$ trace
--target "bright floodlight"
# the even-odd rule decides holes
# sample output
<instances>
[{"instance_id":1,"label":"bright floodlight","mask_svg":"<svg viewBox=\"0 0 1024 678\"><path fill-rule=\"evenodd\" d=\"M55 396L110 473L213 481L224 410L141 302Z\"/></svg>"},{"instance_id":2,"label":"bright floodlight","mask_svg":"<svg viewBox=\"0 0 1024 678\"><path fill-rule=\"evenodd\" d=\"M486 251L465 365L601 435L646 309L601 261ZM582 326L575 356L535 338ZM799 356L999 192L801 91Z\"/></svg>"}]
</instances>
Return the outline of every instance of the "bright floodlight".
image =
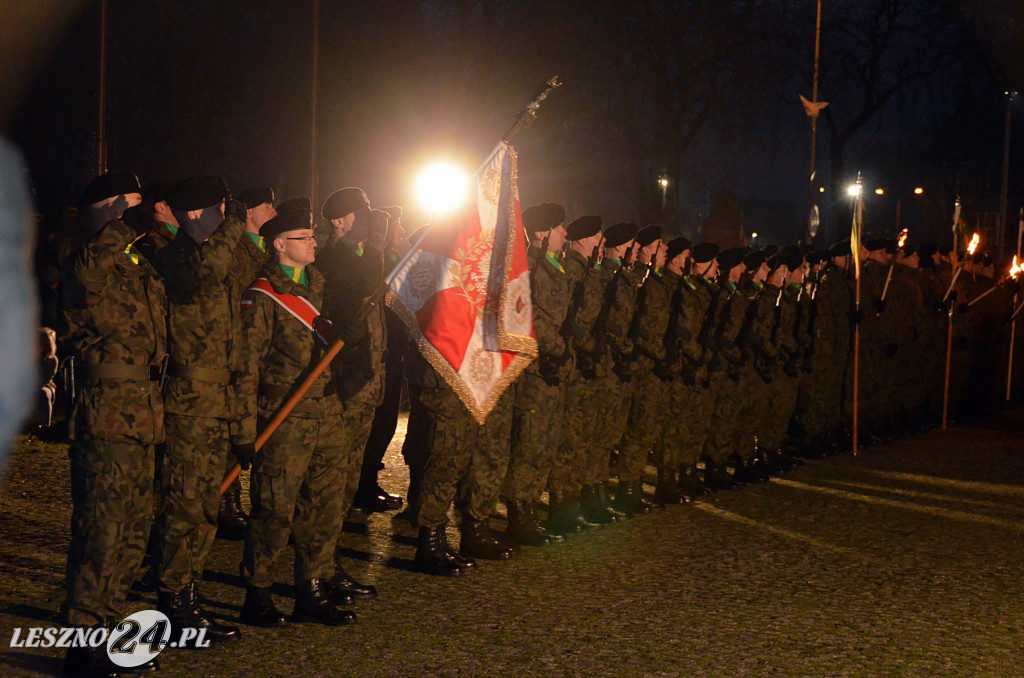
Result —
<instances>
[{"instance_id":1,"label":"bright floodlight","mask_svg":"<svg viewBox=\"0 0 1024 678\"><path fill-rule=\"evenodd\" d=\"M924 189L921 187L917 187L913 190L916 195L920 195L924 193Z\"/></svg>"},{"instance_id":2,"label":"bright floodlight","mask_svg":"<svg viewBox=\"0 0 1024 678\"><path fill-rule=\"evenodd\" d=\"M669 182L668 178L664 176L660 178L658 182L663 189L668 187Z\"/></svg>"},{"instance_id":3,"label":"bright floodlight","mask_svg":"<svg viewBox=\"0 0 1024 678\"><path fill-rule=\"evenodd\" d=\"M449 163L439 162L427 166L420 173L416 181L416 188L417 196L421 203L435 215L453 210L465 200L469 185L469 181L466 173L456 166Z\"/></svg>"},{"instance_id":4,"label":"bright floodlight","mask_svg":"<svg viewBox=\"0 0 1024 678\"><path fill-rule=\"evenodd\" d=\"M852 184L848 189L848 195L852 197L856 197L862 194L862 188L863 188L861 184Z\"/></svg>"},{"instance_id":5,"label":"bright floodlight","mask_svg":"<svg viewBox=\"0 0 1024 678\"><path fill-rule=\"evenodd\" d=\"M875 189L875 194L880 196L884 195L884 189L880 187Z\"/></svg>"}]
</instances>

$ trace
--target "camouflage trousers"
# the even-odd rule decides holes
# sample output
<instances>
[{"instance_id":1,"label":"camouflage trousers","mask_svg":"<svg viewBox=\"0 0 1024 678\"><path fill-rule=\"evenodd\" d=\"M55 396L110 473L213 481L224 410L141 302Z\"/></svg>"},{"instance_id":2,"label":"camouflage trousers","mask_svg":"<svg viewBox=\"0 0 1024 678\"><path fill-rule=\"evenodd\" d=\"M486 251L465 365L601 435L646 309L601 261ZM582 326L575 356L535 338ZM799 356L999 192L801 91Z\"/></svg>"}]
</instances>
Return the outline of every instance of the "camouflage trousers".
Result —
<instances>
[{"instance_id":1,"label":"camouflage trousers","mask_svg":"<svg viewBox=\"0 0 1024 678\"><path fill-rule=\"evenodd\" d=\"M627 424L619 448L618 478L620 483L639 481L643 479L649 453L659 446L663 435L667 408L669 401L666 384L648 369L633 377L633 396L629 406Z\"/></svg>"},{"instance_id":2,"label":"camouflage trousers","mask_svg":"<svg viewBox=\"0 0 1024 678\"><path fill-rule=\"evenodd\" d=\"M612 452L617 451L627 425L628 413L632 398L633 388L632 382L624 382L613 373L600 378L599 407L598 412L602 413L593 423L598 430L598 443L602 449L602 455L596 455L598 468L590 470L587 475L589 479L601 475L599 483L611 476L610 461Z\"/></svg>"},{"instance_id":3,"label":"camouflage trousers","mask_svg":"<svg viewBox=\"0 0 1024 678\"><path fill-rule=\"evenodd\" d=\"M797 411L801 427L808 441L820 441L833 431L843 417L845 363L846 351L834 352L819 348L811 358L810 371L802 374L797 401Z\"/></svg>"},{"instance_id":4,"label":"camouflage trousers","mask_svg":"<svg viewBox=\"0 0 1024 678\"><path fill-rule=\"evenodd\" d=\"M508 499L531 502L539 499L546 487L557 452L561 445L561 421L564 392L564 385L549 386L536 372L529 369L521 375L515 387L518 391L513 411L508 468L503 485L502 495Z\"/></svg>"},{"instance_id":5,"label":"camouflage trousers","mask_svg":"<svg viewBox=\"0 0 1024 678\"><path fill-rule=\"evenodd\" d=\"M696 463L704 448L713 413L714 399L710 388L704 388L702 384L689 385L677 378L670 386L670 407L665 414L664 444L656 451L656 465L660 468L672 468Z\"/></svg>"},{"instance_id":6,"label":"camouflage trousers","mask_svg":"<svg viewBox=\"0 0 1024 678\"><path fill-rule=\"evenodd\" d=\"M341 469L351 452L342 446L340 417L302 418L293 415L284 421L257 456L252 472L251 489L253 504L242 562L242 575L247 585L264 588L273 584L271 569L288 546L289 536L293 534L295 555L294 578L296 583L333 577L335 550L343 524Z\"/></svg>"},{"instance_id":7,"label":"camouflage trousers","mask_svg":"<svg viewBox=\"0 0 1024 678\"><path fill-rule=\"evenodd\" d=\"M201 580L205 564L216 535L220 500L219 490L230 448L229 423L223 419L166 414L165 421L167 436L167 447L161 471L165 493L163 507L158 518L157 532L162 540L156 546L157 552L155 580L161 591L180 592L189 582Z\"/></svg>"},{"instance_id":8,"label":"camouflage trousers","mask_svg":"<svg viewBox=\"0 0 1024 678\"><path fill-rule=\"evenodd\" d=\"M103 623L105 618L123 616L123 605L145 554L152 517L152 496L155 468L154 447L94 440L73 442L69 450L72 504L71 539L66 568L67 606L67 623L72 626L90 626Z\"/></svg>"},{"instance_id":9,"label":"camouflage trousers","mask_svg":"<svg viewBox=\"0 0 1024 678\"><path fill-rule=\"evenodd\" d=\"M375 408L372 404L356 400L344 402L341 418L342 447L346 452L341 470L343 486L338 488L342 496L342 517L346 514L351 507L359 484L365 448L373 425Z\"/></svg>"},{"instance_id":10,"label":"camouflage trousers","mask_svg":"<svg viewBox=\"0 0 1024 678\"><path fill-rule=\"evenodd\" d=\"M578 377L566 384L563 405L561 445L555 456L548 482L548 491L570 493L580 490L582 485L596 484L607 479L607 451L598 444L594 422L601 414L597 408L598 386L596 381ZM604 455L604 473L596 480L592 471L588 476L587 469L600 470L599 455Z\"/></svg>"},{"instance_id":11,"label":"camouflage trousers","mask_svg":"<svg viewBox=\"0 0 1024 678\"><path fill-rule=\"evenodd\" d=\"M722 463L738 449L737 425L742 424L739 420L744 402L744 395L741 389L742 380L737 373L731 377L723 370L710 374L711 390L714 401L711 420L705 445L705 450L715 462Z\"/></svg>"},{"instance_id":12,"label":"camouflage trousers","mask_svg":"<svg viewBox=\"0 0 1024 678\"><path fill-rule=\"evenodd\" d=\"M512 424L513 392L509 388L499 400L483 425L477 424L470 413L462 406L454 392L447 391L444 397L456 400L450 406L430 410L429 453L425 462L417 522L420 526L433 528L447 524L447 512L458 494L460 509L473 520L484 521L493 513L508 466L510 433Z\"/></svg>"}]
</instances>

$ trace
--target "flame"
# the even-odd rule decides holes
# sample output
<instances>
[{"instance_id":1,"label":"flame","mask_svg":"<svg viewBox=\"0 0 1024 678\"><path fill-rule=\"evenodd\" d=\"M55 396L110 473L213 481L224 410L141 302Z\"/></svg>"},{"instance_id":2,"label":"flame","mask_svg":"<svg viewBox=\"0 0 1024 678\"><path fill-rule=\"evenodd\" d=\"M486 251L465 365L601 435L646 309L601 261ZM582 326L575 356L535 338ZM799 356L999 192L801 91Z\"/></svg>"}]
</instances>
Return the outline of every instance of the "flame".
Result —
<instances>
[{"instance_id":1,"label":"flame","mask_svg":"<svg viewBox=\"0 0 1024 678\"><path fill-rule=\"evenodd\" d=\"M974 233L970 242L967 248L967 252L969 255L973 255L977 248L980 242L980 237L978 233Z\"/></svg>"},{"instance_id":2,"label":"flame","mask_svg":"<svg viewBox=\"0 0 1024 678\"><path fill-rule=\"evenodd\" d=\"M900 232L898 239L898 248L902 249L904 246L908 237L908 229L904 227Z\"/></svg>"},{"instance_id":3,"label":"flame","mask_svg":"<svg viewBox=\"0 0 1024 678\"><path fill-rule=\"evenodd\" d=\"M1024 268L1018 262L1017 255L1013 255L1012 264L1009 273L1009 277L1016 280L1016 276L1024 270Z\"/></svg>"}]
</instances>

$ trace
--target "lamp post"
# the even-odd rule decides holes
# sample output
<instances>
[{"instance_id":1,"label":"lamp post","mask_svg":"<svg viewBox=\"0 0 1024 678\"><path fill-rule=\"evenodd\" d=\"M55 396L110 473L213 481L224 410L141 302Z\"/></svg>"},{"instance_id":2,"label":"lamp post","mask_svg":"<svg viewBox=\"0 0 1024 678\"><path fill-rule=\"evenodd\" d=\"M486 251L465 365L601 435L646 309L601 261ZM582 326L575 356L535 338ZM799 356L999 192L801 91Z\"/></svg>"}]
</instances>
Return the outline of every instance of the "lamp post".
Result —
<instances>
[{"instance_id":1,"label":"lamp post","mask_svg":"<svg viewBox=\"0 0 1024 678\"><path fill-rule=\"evenodd\" d=\"M667 199L667 189L670 182L668 176L662 173L659 177L657 182L661 189L662 196L661 207L662 215L665 212Z\"/></svg>"}]
</instances>

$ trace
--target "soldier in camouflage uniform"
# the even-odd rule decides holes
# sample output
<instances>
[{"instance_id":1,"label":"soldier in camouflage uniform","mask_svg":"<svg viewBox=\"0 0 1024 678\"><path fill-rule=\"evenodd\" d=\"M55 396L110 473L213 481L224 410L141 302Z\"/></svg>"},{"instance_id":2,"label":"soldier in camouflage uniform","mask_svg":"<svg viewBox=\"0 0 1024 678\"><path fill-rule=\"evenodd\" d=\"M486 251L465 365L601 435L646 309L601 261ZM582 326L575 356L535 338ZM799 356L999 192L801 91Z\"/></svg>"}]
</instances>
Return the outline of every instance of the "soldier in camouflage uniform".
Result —
<instances>
[{"instance_id":1,"label":"soldier in camouflage uniform","mask_svg":"<svg viewBox=\"0 0 1024 678\"><path fill-rule=\"evenodd\" d=\"M275 607L270 594L273 564L287 548L290 535L294 536L296 598L292 620L336 626L355 622L355 614L335 606L351 603L351 598L332 591L329 581L334 571L334 553L342 528L342 459L350 453L343 446L341 404L334 395L331 371L322 373L255 457L252 479L253 508L241 568L247 591L241 615L242 622L266 628L284 625L284 615ZM244 469L254 460L257 417L264 422L274 414L320 357L326 344L318 317L301 321L290 309L305 308L314 316L323 299L324 279L313 266L316 246L309 210L282 212L264 224L260 232L270 246L272 258L263 269L263 278L243 293L241 307L247 351L237 383L241 412L238 455Z\"/></svg>"},{"instance_id":2,"label":"soldier in camouflage uniform","mask_svg":"<svg viewBox=\"0 0 1024 678\"><path fill-rule=\"evenodd\" d=\"M181 226L174 241L156 253L157 267L167 284L169 302L168 327L169 368L165 392L165 406L168 443L162 471L167 493L160 521L157 567L158 609L169 617L173 629L203 626L212 640L237 638L238 628L218 624L205 615L199 607L198 587L216 532L220 502L219 487L238 429L233 380L242 355L237 289L232 264L244 226L244 206L231 199L226 184L217 176L198 176L178 182L168 190L167 201Z\"/></svg>"},{"instance_id":3,"label":"soldier in camouflage uniform","mask_svg":"<svg viewBox=\"0 0 1024 678\"><path fill-rule=\"evenodd\" d=\"M427 432L428 453L425 462L417 516L419 543L415 559L416 570L432 575L457 576L476 570L475 558L503 560L513 556L513 549L499 541L489 531L486 522L493 511L508 464L508 443L512 420L514 389L506 389L489 415L484 426L477 424L456 393L428 361L418 355L412 360L410 382L416 385L409 390L416 393L419 407L424 417L423 430ZM447 513L458 492L463 513L462 536L458 555L449 548L446 535Z\"/></svg>"},{"instance_id":4,"label":"soldier in camouflage uniform","mask_svg":"<svg viewBox=\"0 0 1024 678\"><path fill-rule=\"evenodd\" d=\"M557 456L549 481L549 490L566 494L580 491L582 515L590 524L605 524L616 521L621 515L610 508L605 476L589 482L584 481L587 469L607 469L606 452L598 437L594 421L600 414L599 406L600 386L592 357L596 346L593 330L602 302L603 288L599 259L602 247L601 217L592 215L578 218L567 226L567 235L572 244L562 262L572 283L572 296L561 334L567 338L574 356L580 357L565 388L562 447Z\"/></svg>"},{"instance_id":5,"label":"soldier in camouflage uniform","mask_svg":"<svg viewBox=\"0 0 1024 678\"><path fill-rule=\"evenodd\" d=\"M705 358L707 351L702 344L702 334L710 324L709 317L714 315L713 302L720 290L716 282L718 247L712 243L701 243L692 248L689 267L694 273L686 276L687 267L675 257L666 265L670 273L682 277L675 283L680 293L678 301L679 308L674 323L668 327L678 351L676 375L671 384L672 409L665 437L669 450L666 461L675 459L679 469L678 486L682 496L692 500L709 492L697 468L697 463L702 454L713 414L714 400Z\"/></svg>"},{"instance_id":6,"label":"soldier in camouflage uniform","mask_svg":"<svg viewBox=\"0 0 1024 678\"><path fill-rule=\"evenodd\" d=\"M125 599L145 552L152 513L155 455L154 446L164 441L163 404L159 387L160 371L166 343L164 286L152 265L131 245L139 236L121 218L126 208L142 201L138 181L133 174L106 174L94 179L82 196L80 213L85 230L62 259L63 278L62 293L67 332L61 342L75 354L78 391L70 416L72 516L66 579L66 622L72 626L108 626L122 616ZM103 648L70 648L63 671L66 676L106 675L115 671ZM143 670L155 670L155 661L143 666Z\"/></svg>"},{"instance_id":7,"label":"soldier in camouflage uniform","mask_svg":"<svg viewBox=\"0 0 1024 678\"><path fill-rule=\"evenodd\" d=\"M662 240L660 226L647 226L637 234L637 243L640 247L636 269L641 281L629 334L633 347L630 369L633 394L628 411L627 424L619 448L618 480L620 489L631 484L632 511L638 512L638 501L643 495L642 484L649 453L660 447L669 400L666 396L662 362L665 357L664 341L671 316L670 299L674 290L665 282L663 270L667 253ZM679 503L681 498L675 487L675 464L658 464L657 498L660 504Z\"/></svg>"},{"instance_id":8,"label":"soldier in camouflage uniform","mask_svg":"<svg viewBox=\"0 0 1024 678\"><path fill-rule=\"evenodd\" d=\"M628 269L633 254L638 226L630 223L618 223L605 230L605 256L602 262L601 277L606 280L601 304L593 329L595 344L594 355L587 359L593 363L600 385L598 411L608 414L595 422L600 428L598 443L604 450L598 457L598 466L586 469L583 485L602 482L610 476L609 459L617 450L624 433L627 421L626 415L632 395L632 386L630 382L629 361L632 351L629 329L635 307L636 294L640 276ZM631 483L617 487L615 508L626 515L650 512L651 504L636 494L636 486Z\"/></svg>"},{"instance_id":9,"label":"soldier in camouflage uniform","mask_svg":"<svg viewBox=\"0 0 1024 678\"><path fill-rule=\"evenodd\" d=\"M383 303L374 303L364 316L360 316L361 309L382 284L388 221L388 214L379 210L370 210L369 201L362 189L349 187L334 192L324 203L321 213L331 227L331 238L319 260L318 268L325 276L324 315L335 323L337 334L346 342L333 366L338 393L343 406L342 420L343 448L348 452L342 462L343 486L338 489L342 496L342 517L352 506L361 476L363 454L371 429L376 408L384 401L384 362L387 339ZM353 580L338 561L333 584L335 589L353 596L371 598L377 595L376 588Z\"/></svg>"},{"instance_id":10,"label":"soldier in camouflage uniform","mask_svg":"<svg viewBox=\"0 0 1024 678\"><path fill-rule=\"evenodd\" d=\"M515 396L508 469L504 480L502 495L508 508L509 521L506 533L513 542L526 545L541 545L549 541L530 519L533 505L544 491L562 441L561 425L565 380L572 368L571 354L561 331L571 294L571 282L558 256L566 237L564 208L554 203L543 203L527 208L522 215L523 225L530 239L529 262L534 331L537 338L539 357L527 367L514 385ZM577 498L554 488L550 493L550 515L548 529L556 534L575 532L580 521Z\"/></svg>"},{"instance_id":11,"label":"soldier in camouflage uniform","mask_svg":"<svg viewBox=\"0 0 1024 678\"><path fill-rule=\"evenodd\" d=\"M239 299L243 290L256 278L268 259L265 240L259 235L260 228L277 214L273 205L275 197L272 187L258 187L244 190L238 196L238 200L246 207L245 235L240 239L231 268L235 273L234 280L237 284L232 294L234 299ZM244 539L247 517L241 505L241 478L237 478L222 496L219 510L217 536L225 539L238 540ZM226 459L225 476L232 470L237 460L230 454Z\"/></svg>"}]
</instances>

